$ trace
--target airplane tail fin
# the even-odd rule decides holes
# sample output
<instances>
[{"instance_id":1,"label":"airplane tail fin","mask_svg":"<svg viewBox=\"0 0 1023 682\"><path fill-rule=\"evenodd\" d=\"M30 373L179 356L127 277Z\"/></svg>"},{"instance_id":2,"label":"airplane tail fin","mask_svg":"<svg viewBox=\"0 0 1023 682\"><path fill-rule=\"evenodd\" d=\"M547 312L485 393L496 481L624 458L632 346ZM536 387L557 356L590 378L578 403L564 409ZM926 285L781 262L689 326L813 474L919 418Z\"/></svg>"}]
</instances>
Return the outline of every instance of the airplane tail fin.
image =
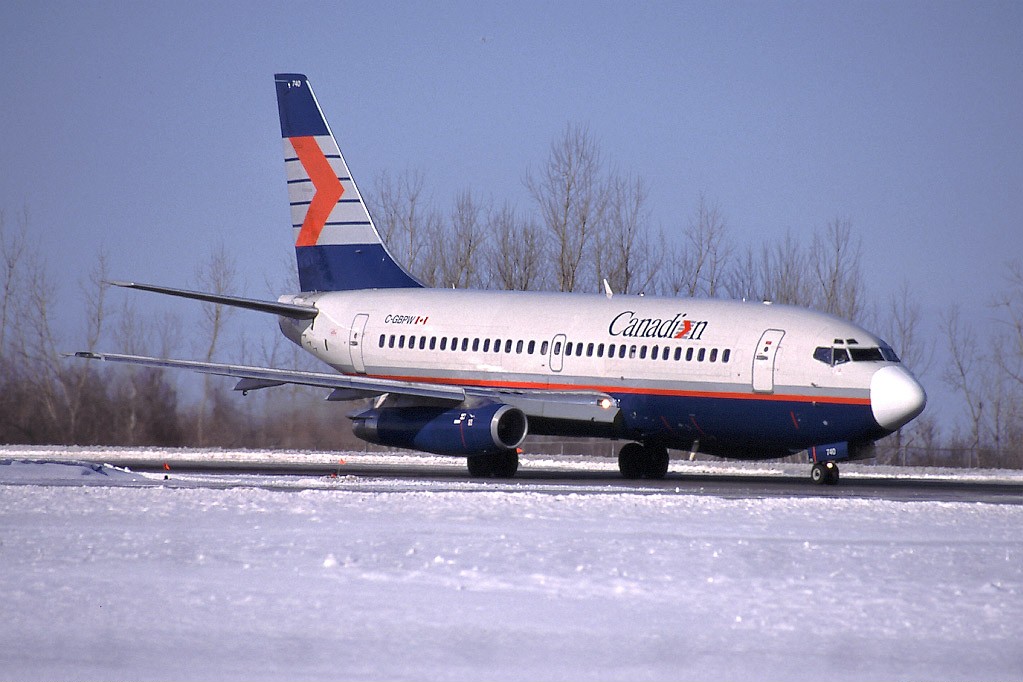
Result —
<instances>
[{"instance_id":1,"label":"airplane tail fin","mask_svg":"<svg viewBox=\"0 0 1023 682\"><path fill-rule=\"evenodd\" d=\"M276 74L275 79L301 291L332 291L357 289L422 287L393 257L384 245L355 184L305 75L297 74Z\"/></svg>"}]
</instances>

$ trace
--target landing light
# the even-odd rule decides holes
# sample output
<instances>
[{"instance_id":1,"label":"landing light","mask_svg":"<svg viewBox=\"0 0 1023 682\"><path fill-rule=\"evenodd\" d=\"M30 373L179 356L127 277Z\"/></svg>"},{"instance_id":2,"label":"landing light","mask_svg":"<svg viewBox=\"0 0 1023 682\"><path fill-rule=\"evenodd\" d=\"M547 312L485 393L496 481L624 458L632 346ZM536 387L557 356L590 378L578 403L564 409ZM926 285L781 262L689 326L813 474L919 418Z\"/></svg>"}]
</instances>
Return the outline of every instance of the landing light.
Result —
<instances>
[{"instance_id":1,"label":"landing light","mask_svg":"<svg viewBox=\"0 0 1023 682\"><path fill-rule=\"evenodd\" d=\"M600 407L604 409L609 409L612 405L612 400L609 398L602 398L599 403Z\"/></svg>"}]
</instances>

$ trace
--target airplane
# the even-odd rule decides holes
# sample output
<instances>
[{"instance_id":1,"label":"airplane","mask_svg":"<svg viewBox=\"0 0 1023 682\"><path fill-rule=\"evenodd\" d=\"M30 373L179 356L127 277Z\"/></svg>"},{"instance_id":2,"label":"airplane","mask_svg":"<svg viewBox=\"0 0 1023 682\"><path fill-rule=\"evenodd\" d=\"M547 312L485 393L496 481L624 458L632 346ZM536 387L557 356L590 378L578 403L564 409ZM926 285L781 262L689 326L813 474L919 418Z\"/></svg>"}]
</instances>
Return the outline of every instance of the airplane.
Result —
<instances>
[{"instance_id":1,"label":"airplane","mask_svg":"<svg viewBox=\"0 0 1023 682\"><path fill-rule=\"evenodd\" d=\"M282 334L334 371L312 372L98 352L79 352L78 357L234 377L242 393L291 383L329 389L329 401L373 400L350 416L355 436L372 443L465 458L472 477L513 477L526 434L623 440L618 457L619 470L626 479L662 479L669 469L669 449L747 460L781 458L806 450L814 483L837 484L839 461L871 458L875 441L900 429L923 411L927 395L887 342L862 327L834 316L794 306L726 300L623 295L607 291L593 294L427 288L396 261L383 243L305 74L276 74L275 79L300 290L270 301L131 282L112 282L120 286L277 315Z\"/></svg>"}]
</instances>

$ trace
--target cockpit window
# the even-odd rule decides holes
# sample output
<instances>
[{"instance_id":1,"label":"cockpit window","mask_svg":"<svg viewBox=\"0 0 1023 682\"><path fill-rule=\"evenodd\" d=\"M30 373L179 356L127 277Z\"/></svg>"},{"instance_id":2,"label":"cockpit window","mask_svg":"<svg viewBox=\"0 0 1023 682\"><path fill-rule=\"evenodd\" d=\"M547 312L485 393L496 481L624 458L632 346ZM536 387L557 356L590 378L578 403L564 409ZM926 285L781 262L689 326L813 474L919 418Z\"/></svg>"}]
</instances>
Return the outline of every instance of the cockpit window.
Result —
<instances>
[{"instance_id":1,"label":"cockpit window","mask_svg":"<svg viewBox=\"0 0 1023 682\"><path fill-rule=\"evenodd\" d=\"M854 347L849 349L853 361L884 361L884 358L879 347L864 347L858 348Z\"/></svg>"},{"instance_id":2,"label":"cockpit window","mask_svg":"<svg viewBox=\"0 0 1023 682\"><path fill-rule=\"evenodd\" d=\"M898 363L902 361L900 359L894 350L889 345L882 343L880 350L884 359L884 360Z\"/></svg>"},{"instance_id":3,"label":"cockpit window","mask_svg":"<svg viewBox=\"0 0 1023 682\"><path fill-rule=\"evenodd\" d=\"M835 348L822 346L815 349L813 355L814 359L832 366L843 364L850 361L857 362L901 362L891 346L884 344L879 347L863 347Z\"/></svg>"}]
</instances>

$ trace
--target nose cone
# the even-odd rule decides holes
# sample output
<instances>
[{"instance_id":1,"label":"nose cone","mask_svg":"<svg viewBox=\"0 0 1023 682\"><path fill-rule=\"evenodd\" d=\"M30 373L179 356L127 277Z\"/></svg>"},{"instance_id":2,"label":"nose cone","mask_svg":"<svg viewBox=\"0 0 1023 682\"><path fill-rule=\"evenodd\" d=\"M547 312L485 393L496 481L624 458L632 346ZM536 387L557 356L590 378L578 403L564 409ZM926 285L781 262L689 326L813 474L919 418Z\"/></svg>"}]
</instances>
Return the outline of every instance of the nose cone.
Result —
<instances>
[{"instance_id":1,"label":"nose cone","mask_svg":"<svg viewBox=\"0 0 1023 682\"><path fill-rule=\"evenodd\" d=\"M908 370L898 365L890 365L880 369L873 375L870 385L870 397L872 413L876 422L883 428L889 431L895 431L923 412L926 402L926 396L922 387Z\"/></svg>"}]
</instances>

